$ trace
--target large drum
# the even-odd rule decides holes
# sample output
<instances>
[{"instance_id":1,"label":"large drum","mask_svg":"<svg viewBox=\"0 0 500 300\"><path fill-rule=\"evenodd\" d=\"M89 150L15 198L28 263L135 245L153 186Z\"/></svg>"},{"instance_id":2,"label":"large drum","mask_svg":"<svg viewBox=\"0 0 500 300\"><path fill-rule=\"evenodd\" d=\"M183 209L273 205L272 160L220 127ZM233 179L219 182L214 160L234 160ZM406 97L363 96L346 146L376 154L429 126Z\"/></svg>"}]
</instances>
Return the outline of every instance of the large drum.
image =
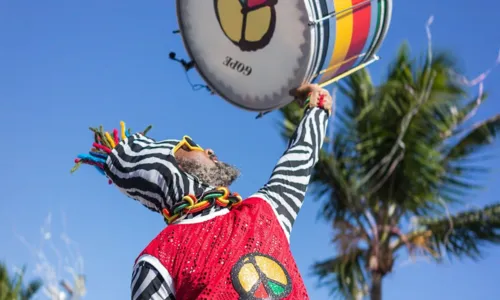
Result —
<instances>
[{"instance_id":1,"label":"large drum","mask_svg":"<svg viewBox=\"0 0 500 300\"><path fill-rule=\"evenodd\" d=\"M377 59L376 53L388 30L392 9L392 0L181 0L177 0L177 14L181 33L185 46L199 73L213 91L234 105L252 111L267 112L281 107L294 100L288 92L304 83L318 83L323 86L337 81Z\"/></svg>"}]
</instances>

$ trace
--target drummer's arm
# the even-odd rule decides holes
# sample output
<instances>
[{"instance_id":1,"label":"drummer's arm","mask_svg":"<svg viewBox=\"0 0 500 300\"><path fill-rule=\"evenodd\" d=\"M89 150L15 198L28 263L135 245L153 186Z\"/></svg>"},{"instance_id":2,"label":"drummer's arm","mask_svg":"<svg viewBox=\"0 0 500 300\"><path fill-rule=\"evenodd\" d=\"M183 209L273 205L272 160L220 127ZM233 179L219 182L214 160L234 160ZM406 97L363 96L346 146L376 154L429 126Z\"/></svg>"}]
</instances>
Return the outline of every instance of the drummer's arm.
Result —
<instances>
[{"instance_id":1,"label":"drummer's arm","mask_svg":"<svg viewBox=\"0 0 500 300\"><path fill-rule=\"evenodd\" d=\"M131 284L131 300L149 300L153 299L158 300L175 300L175 294L173 281L165 268L161 265L157 268L147 261L139 261L134 267Z\"/></svg>"},{"instance_id":2,"label":"drummer's arm","mask_svg":"<svg viewBox=\"0 0 500 300\"><path fill-rule=\"evenodd\" d=\"M277 163L267 184L260 189L255 196L266 199L275 209L284 232L289 237L293 224L302 205L314 166L318 160L320 150L324 140L329 117L329 113L326 110L316 107L306 109L304 116L290 140L287 149Z\"/></svg>"}]
</instances>

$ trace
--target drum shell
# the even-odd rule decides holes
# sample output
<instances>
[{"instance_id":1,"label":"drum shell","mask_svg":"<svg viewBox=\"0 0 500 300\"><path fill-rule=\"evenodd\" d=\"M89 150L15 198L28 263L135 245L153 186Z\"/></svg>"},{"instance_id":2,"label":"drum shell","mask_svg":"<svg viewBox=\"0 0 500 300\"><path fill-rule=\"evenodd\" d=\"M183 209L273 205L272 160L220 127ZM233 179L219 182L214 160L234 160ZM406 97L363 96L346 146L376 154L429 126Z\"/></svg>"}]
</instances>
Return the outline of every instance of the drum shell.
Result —
<instances>
[{"instance_id":1,"label":"drum shell","mask_svg":"<svg viewBox=\"0 0 500 300\"><path fill-rule=\"evenodd\" d=\"M318 11L322 10L322 14L314 16L314 20L323 19L322 22L318 22L318 34L323 38L324 43L316 45L317 52L323 59L315 64L312 68L315 75L310 81L321 85L330 84L352 71L360 68L377 59L376 54L387 34L392 16L392 0L344 0L316 1L312 0L308 2Z\"/></svg>"}]
</instances>

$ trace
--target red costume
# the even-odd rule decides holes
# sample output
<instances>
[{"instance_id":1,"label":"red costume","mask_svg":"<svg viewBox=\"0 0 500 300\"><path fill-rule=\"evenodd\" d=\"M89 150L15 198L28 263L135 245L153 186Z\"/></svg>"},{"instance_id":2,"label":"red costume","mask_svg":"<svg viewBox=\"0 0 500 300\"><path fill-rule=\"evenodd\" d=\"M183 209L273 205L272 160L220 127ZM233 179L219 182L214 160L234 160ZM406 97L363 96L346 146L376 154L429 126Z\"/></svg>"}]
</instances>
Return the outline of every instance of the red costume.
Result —
<instances>
[{"instance_id":1,"label":"red costume","mask_svg":"<svg viewBox=\"0 0 500 300\"><path fill-rule=\"evenodd\" d=\"M172 225L164 229L146 248L141 254L139 260L143 260L149 256L155 257L161 265L153 262L153 266L157 269L164 267L170 276L175 279L174 285L176 299L288 299L308 299L305 287L290 250L288 241L274 211L267 202L259 198L249 198L240 205L225 214L200 223ZM156 260L146 259L149 263Z\"/></svg>"}]
</instances>

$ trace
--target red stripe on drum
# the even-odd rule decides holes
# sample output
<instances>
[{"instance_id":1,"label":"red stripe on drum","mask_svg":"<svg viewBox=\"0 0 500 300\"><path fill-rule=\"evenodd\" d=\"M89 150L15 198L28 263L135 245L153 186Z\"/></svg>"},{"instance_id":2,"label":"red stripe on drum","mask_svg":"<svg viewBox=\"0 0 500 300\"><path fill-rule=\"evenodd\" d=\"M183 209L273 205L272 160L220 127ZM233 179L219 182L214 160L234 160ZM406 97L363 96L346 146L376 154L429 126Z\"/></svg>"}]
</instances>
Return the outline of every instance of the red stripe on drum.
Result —
<instances>
[{"instance_id":1,"label":"red stripe on drum","mask_svg":"<svg viewBox=\"0 0 500 300\"><path fill-rule=\"evenodd\" d=\"M247 2L247 6L248 8L252 8L258 6L263 5L267 2L270 2L267 0L248 0Z\"/></svg>"},{"instance_id":2,"label":"red stripe on drum","mask_svg":"<svg viewBox=\"0 0 500 300\"><path fill-rule=\"evenodd\" d=\"M352 0L353 9L353 29L351 41L348 52L346 56L346 61L336 73L335 75L339 75L350 69L355 63L358 59L362 52L367 41L370 29L371 21L371 3L364 0ZM364 2L367 4L362 4ZM357 7L356 5L361 5Z\"/></svg>"}]
</instances>

